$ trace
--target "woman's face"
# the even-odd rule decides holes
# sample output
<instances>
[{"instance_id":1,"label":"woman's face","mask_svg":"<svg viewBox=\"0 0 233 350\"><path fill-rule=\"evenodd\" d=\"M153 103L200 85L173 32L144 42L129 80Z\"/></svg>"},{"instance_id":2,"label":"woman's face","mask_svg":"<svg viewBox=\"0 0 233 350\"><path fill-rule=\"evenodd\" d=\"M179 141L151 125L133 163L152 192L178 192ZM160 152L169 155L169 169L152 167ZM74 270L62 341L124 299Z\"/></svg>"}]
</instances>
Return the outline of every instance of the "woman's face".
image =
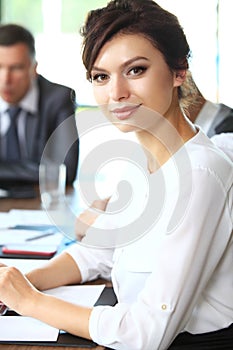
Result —
<instances>
[{"instance_id":1,"label":"woman's face","mask_svg":"<svg viewBox=\"0 0 233 350\"><path fill-rule=\"evenodd\" d=\"M103 107L105 113L111 121L118 123L118 127L125 131L129 131L124 124L132 122L136 114L145 107L159 113L168 118L172 107L174 87L181 85L181 78L171 71L165 61L161 52L154 47L149 40L140 35L133 35L119 34L105 44L100 51L91 71L91 76L95 98L98 104Z\"/></svg>"}]
</instances>

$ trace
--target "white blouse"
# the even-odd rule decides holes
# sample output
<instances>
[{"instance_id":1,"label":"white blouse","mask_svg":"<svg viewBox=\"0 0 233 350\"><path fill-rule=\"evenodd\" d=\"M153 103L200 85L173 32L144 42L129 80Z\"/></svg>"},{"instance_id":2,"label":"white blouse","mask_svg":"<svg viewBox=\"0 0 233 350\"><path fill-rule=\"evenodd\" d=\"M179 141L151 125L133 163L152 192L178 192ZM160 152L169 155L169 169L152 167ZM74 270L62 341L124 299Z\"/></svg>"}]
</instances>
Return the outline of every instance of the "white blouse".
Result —
<instances>
[{"instance_id":1,"label":"white blouse","mask_svg":"<svg viewBox=\"0 0 233 350\"><path fill-rule=\"evenodd\" d=\"M96 306L91 313L89 328L92 339L97 343L114 349L147 350L165 350L180 332L200 333L212 331L226 327L233 323L233 239L232 232L233 210L233 165L204 134L200 131L190 140L159 170L149 176L149 206L145 205L143 209L144 227L140 218L132 218L138 223L134 226L132 220L126 226L135 229L135 235L128 237L128 242L121 243L114 248L95 249L76 244L67 250L79 266L83 282L100 277L111 279L119 302L114 306ZM110 220L108 214L103 214L97 220L106 230L110 229ZM121 223L119 214L116 218L114 226ZM119 231L127 232L121 225ZM144 213L149 210L149 217ZM138 185L138 192L142 188ZM141 207L139 201L136 206Z\"/></svg>"}]
</instances>

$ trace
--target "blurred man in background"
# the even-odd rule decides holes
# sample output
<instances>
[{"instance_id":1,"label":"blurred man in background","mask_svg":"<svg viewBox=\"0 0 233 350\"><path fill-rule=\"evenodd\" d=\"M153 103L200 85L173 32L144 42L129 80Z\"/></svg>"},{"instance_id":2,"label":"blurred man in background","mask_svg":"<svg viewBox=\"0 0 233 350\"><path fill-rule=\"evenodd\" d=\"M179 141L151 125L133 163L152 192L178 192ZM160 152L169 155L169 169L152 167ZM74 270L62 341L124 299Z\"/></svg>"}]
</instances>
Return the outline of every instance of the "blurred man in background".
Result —
<instances>
[{"instance_id":1,"label":"blurred man in background","mask_svg":"<svg viewBox=\"0 0 233 350\"><path fill-rule=\"evenodd\" d=\"M27 183L38 183L38 173L39 165L43 151L48 140L57 127L62 123L62 131L57 138L49 151L49 156L52 161L58 161L60 149L69 149L64 161L67 168L67 183L71 184L75 180L77 171L79 151L79 144L75 118L75 112L76 106L75 97L75 93L72 89L49 81L37 73L37 66L34 37L27 29L21 26L13 24L0 25L0 188L7 184L11 185L16 183L20 185ZM75 141L70 148L70 142L75 139ZM69 118L68 124L63 122Z\"/></svg>"}]
</instances>

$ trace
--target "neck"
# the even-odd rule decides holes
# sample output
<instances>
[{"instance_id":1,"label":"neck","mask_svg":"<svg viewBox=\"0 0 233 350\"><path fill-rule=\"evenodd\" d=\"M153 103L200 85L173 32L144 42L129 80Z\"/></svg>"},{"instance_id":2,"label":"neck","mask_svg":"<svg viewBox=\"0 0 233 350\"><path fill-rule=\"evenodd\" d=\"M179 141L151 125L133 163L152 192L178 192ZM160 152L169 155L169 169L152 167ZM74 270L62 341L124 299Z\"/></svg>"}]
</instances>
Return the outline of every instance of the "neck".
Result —
<instances>
[{"instance_id":1,"label":"neck","mask_svg":"<svg viewBox=\"0 0 233 350\"><path fill-rule=\"evenodd\" d=\"M173 116L169 115L159 117L161 118L153 125L153 127L147 130L144 129L137 132L137 137L143 148L147 157L148 164L148 168L150 172L154 172L172 157L184 144L187 141L195 135L196 131L193 125L183 113L179 107L173 112Z\"/></svg>"}]
</instances>

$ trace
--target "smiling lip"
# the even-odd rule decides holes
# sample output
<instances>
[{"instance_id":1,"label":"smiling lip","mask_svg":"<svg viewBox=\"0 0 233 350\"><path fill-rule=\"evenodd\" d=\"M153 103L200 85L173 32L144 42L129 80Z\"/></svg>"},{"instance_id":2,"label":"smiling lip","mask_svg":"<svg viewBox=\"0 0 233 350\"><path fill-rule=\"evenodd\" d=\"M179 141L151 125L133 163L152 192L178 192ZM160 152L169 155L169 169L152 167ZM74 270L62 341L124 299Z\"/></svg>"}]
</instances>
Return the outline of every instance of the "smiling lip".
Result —
<instances>
[{"instance_id":1,"label":"smiling lip","mask_svg":"<svg viewBox=\"0 0 233 350\"><path fill-rule=\"evenodd\" d=\"M120 108L116 108L112 110L111 111L111 112L114 116L120 120L124 120L129 118L141 105L139 104L140 105L132 106L128 106Z\"/></svg>"}]
</instances>

